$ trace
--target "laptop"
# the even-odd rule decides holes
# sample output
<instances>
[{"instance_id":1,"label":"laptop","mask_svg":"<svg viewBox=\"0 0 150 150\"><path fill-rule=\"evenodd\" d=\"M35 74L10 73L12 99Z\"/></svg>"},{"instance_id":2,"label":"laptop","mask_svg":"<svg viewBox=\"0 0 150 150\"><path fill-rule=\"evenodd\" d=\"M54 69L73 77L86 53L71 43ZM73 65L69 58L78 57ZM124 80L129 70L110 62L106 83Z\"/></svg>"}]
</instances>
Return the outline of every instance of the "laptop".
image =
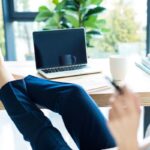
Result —
<instances>
[{"instance_id":1,"label":"laptop","mask_svg":"<svg viewBox=\"0 0 150 150\"><path fill-rule=\"evenodd\" d=\"M95 73L99 73L101 70L94 67L89 66L87 62L86 45L85 36L85 32L83 28L78 28L76 29L65 29L46 31L39 31L33 32L34 50L35 54L36 68L38 73L44 77L48 79L56 78L60 78L64 77L82 75Z\"/></svg>"}]
</instances>

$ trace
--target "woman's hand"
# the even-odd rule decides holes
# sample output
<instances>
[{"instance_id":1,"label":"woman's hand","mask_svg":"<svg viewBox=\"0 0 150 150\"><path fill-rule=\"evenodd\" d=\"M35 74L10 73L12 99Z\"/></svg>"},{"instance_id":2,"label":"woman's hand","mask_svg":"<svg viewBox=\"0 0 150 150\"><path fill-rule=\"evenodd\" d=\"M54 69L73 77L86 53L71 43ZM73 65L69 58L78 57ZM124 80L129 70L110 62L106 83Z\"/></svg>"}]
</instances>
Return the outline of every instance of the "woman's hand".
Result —
<instances>
[{"instance_id":1,"label":"woman's hand","mask_svg":"<svg viewBox=\"0 0 150 150\"><path fill-rule=\"evenodd\" d=\"M109 120L108 124L113 135L116 140L118 147L119 145L120 150L136 150L138 149L137 136L137 132L139 124L140 113L140 109L139 98L134 94L126 88L124 86L123 90L123 94L121 94L115 93L110 99L111 104L111 108L109 114Z\"/></svg>"}]
</instances>

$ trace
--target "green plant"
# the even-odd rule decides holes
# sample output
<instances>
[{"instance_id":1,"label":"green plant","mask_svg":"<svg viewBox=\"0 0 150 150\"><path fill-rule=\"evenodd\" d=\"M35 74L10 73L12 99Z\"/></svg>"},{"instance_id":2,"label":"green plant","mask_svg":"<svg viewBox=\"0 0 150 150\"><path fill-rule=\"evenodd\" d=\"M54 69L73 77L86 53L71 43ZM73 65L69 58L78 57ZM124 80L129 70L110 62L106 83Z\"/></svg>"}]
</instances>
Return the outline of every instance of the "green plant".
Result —
<instances>
[{"instance_id":1,"label":"green plant","mask_svg":"<svg viewBox=\"0 0 150 150\"><path fill-rule=\"evenodd\" d=\"M100 15L105 9L105 8L101 6L103 0L61 0L63 1L57 0L53 0L52 2L54 6L52 9L49 8L45 6L41 6L39 9L39 12L35 19L36 21L40 22L44 22L44 26L43 29L48 30L56 29L73 28L84 27L86 31L87 45L87 46L91 46L90 40L91 41L95 36L98 37L102 34L100 33L107 31L107 30L105 27L106 22L105 19L101 19L100 16Z\"/></svg>"},{"instance_id":2,"label":"green plant","mask_svg":"<svg viewBox=\"0 0 150 150\"><path fill-rule=\"evenodd\" d=\"M129 43L140 42L142 36L140 31L141 31L140 23L137 22L135 17L136 15L132 6L130 3L124 0L118 0L118 1L113 3L112 6L113 9L112 9L107 17L107 24L109 25L108 27L110 31L111 32L109 32L103 36L103 38L100 42L99 46L103 51L112 52L117 52L118 50L118 43Z\"/></svg>"}]
</instances>

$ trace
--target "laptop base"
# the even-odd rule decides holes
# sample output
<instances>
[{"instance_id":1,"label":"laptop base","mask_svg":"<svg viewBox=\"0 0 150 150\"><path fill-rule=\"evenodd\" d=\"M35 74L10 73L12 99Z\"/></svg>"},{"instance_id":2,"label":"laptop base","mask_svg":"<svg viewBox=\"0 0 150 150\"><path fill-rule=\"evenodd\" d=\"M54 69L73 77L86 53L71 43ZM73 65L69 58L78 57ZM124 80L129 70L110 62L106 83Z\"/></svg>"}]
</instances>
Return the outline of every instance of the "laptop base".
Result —
<instances>
[{"instance_id":1,"label":"laptop base","mask_svg":"<svg viewBox=\"0 0 150 150\"><path fill-rule=\"evenodd\" d=\"M101 70L96 68L89 67L87 68L77 70L67 71L60 72L50 73L46 73L41 70L38 70L38 73L44 77L44 78L49 79L62 78L74 76L86 75L91 74L101 73L102 71Z\"/></svg>"}]
</instances>

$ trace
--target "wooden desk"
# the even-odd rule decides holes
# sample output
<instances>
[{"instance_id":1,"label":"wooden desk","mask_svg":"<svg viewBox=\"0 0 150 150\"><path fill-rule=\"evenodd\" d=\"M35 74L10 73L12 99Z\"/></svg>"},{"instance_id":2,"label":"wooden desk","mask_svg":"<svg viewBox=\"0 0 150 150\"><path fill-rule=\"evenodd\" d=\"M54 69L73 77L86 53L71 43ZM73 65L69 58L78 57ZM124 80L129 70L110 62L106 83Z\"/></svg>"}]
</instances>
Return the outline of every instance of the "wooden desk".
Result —
<instances>
[{"instance_id":1,"label":"wooden desk","mask_svg":"<svg viewBox=\"0 0 150 150\"><path fill-rule=\"evenodd\" d=\"M76 83L79 84L84 87L87 91L93 98L99 106L104 107L109 106L109 98L111 95L113 91L114 90L110 87L112 86L103 86L103 88L100 88L102 83L102 85L110 85L101 77L104 75L100 74L93 74L89 75L72 77L65 78L55 79L55 81ZM126 80L127 85L135 92L139 94L141 98L143 107L144 106L150 106L150 76L135 66L133 62L130 62L129 69ZM27 76L26 75L32 74L31 75L39 76L36 72L35 66L34 62L7 62L6 64L11 72L15 74ZM109 64L107 59L102 59L98 60L95 60L94 63L96 63L98 67L100 67L102 70L103 74L110 76L109 68ZM1 103L0 105L0 109L3 109L3 107Z\"/></svg>"}]
</instances>

